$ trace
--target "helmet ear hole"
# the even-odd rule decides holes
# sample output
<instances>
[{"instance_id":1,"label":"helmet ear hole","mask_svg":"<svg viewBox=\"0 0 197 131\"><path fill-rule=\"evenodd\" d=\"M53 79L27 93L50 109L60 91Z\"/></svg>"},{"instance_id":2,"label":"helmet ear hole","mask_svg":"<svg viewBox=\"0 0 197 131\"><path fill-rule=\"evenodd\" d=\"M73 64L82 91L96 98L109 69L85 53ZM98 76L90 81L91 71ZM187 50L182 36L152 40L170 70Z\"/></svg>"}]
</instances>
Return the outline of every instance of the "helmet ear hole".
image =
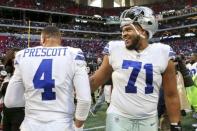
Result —
<instances>
[{"instance_id":1,"label":"helmet ear hole","mask_svg":"<svg viewBox=\"0 0 197 131\"><path fill-rule=\"evenodd\" d=\"M149 34L150 35L148 31L146 31L147 38L148 36L149 38Z\"/></svg>"},{"instance_id":2,"label":"helmet ear hole","mask_svg":"<svg viewBox=\"0 0 197 131\"><path fill-rule=\"evenodd\" d=\"M148 25L152 25L153 23L150 21L148 21Z\"/></svg>"}]
</instances>

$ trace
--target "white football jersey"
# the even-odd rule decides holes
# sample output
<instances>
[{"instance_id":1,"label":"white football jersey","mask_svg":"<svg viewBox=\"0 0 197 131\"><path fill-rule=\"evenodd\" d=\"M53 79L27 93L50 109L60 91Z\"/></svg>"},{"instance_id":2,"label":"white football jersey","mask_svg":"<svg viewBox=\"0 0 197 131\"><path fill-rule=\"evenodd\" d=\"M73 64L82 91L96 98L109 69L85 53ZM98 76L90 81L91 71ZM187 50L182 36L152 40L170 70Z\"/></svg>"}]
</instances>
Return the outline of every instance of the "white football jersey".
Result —
<instances>
[{"instance_id":1,"label":"white football jersey","mask_svg":"<svg viewBox=\"0 0 197 131\"><path fill-rule=\"evenodd\" d=\"M195 62L195 63L189 66L187 66L190 71L191 75L193 76L197 75L197 62Z\"/></svg>"},{"instance_id":2,"label":"white football jersey","mask_svg":"<svg viewBox=\"0 0 197 131\"><path fill-rule=\"evenodd\" d=\"M136 119L142 119L155 116L157 115L157 107L159 92L162 82L162 74L165 70L168 64L168 62L175 54L170 47L170 46L158 43L159 44L151 44L145 49L139 53L134 50L127 50L123 41L114 41L108 43L104 49L103 53L108 55L109 59L109 62L113 69L112 77L113 83L113 89L111 99L111 103L108 109L107 113L115 113L129 118Z\"/></svg>"},{"instance_id":3,"label":"white football jersey","mask_svg":"<svg viewBox=\"0 0 197 131\"><path fill-rule=\"evenodd\" d=\"M25 108L25 113L26 117L30 117L38 120L45 121L50 121L58 119L72 118L75 110L74 99L74 91L75 89L77 99L91 101L90 88L88 76L86 70L86 64L85 59L83 53L81 49L68 47L47 47L37 46L39 47L29 48L25 49L17 53L15 61L15 72L14 77L12 81L22 81L24 86Z\"/></svg>"}]
</instances>

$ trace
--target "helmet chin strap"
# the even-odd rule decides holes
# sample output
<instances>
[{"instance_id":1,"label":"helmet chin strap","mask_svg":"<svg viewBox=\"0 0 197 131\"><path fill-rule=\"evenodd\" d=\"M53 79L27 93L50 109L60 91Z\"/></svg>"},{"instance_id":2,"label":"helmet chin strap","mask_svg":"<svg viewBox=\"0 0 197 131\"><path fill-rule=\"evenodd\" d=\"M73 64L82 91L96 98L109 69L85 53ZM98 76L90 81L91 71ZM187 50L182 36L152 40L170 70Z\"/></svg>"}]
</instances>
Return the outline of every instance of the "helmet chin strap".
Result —
<instances>
[{"instance_id":1,"label":"helmet chin strap","mask_svg":"<svg viewBox=\"0 0 197 131\"><path fill-rule=\"evenodd\" d=\"M145 36L139 33L139 32L135 27L133 24L130 24L134 29L137 34L138 35L143 38L145 39Z\"/></svg>"}]
</instances>

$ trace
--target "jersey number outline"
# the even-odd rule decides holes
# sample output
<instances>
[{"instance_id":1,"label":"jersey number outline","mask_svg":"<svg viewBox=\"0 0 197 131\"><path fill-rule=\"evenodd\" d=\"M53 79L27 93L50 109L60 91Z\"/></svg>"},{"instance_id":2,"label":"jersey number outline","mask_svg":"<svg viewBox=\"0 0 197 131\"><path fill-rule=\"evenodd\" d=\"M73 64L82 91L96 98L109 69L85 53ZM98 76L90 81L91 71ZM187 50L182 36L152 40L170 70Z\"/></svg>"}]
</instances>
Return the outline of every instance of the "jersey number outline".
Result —
<instances>
[{"instance_id":1,"label":"jersey number outline","mask_svg":"<svg viewBox=\"0 0 197 131\"><path fill-rule=\"evenodd\" d=\"M125 88L125 92L128 93L137 93L137 86L136 88L135 83L137 79L137 78L142 67L142 62L133 61L129 60L123 60L122 69L128 69L129 67L133 67L133 69L130 75L128 83L126 87ZM146 73L146 81L145 94L149 94L153 93L153 90L154 88L152 84L153 84L153 65L151 64L145 64L143 68L145 69Z\"/></svg>"},{"instance_id":2,"label":"jersey number outline","mask_svg":"<svg viewBox=\"0 0 197 131\"><path fill-rule=\"evenodd\" d=\"M55 100L56 98L56 93L52 91L52 88L55 88L55 81L56 80L52 79L52 59L43 59L40 64L34 76L33 80L34 88L37 89L44 89L44 92L42 92L42 100Z\"/></svg>"}]
</instances>

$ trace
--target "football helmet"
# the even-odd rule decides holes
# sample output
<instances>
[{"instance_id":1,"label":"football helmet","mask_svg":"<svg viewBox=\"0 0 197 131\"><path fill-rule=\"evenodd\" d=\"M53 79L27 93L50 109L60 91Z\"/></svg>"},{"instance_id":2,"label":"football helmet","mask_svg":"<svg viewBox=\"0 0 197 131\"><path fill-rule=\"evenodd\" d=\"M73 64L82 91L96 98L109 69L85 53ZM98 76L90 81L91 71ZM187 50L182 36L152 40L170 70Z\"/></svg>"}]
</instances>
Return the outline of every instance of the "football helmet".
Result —
<instances>
[{"instance_id":1,"label":"football helmet","mask_svg":"<svg viewBox=\"0 0 197 131\"><path fill-rule=\"evenodd\" d=\"M138 23L142 28L148 32L149 38L149 39L152 38L152 37L157 30L158 28L158 22L155 17L153 13L152 9L148 8L149 7L139 6L134 6L136 7L131 7L131 8L124 11L122 13L120 17L120 27L122 27L129 24Z\"/></svg>"}]
</instances>

